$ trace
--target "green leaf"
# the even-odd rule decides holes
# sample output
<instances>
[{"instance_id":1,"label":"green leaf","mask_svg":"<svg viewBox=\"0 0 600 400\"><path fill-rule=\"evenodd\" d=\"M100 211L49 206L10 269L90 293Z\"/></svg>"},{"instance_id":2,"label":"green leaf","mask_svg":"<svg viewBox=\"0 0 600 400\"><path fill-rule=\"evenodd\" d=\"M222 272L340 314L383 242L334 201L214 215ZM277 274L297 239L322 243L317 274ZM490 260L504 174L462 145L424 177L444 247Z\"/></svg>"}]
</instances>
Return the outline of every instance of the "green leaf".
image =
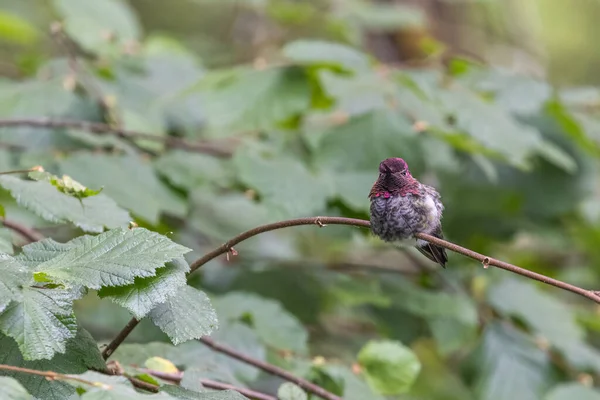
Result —
<instances>
[{"instance_id":1,"label":"green leaf","mask_svg":"<svg viewBox=\"0 0 600 400\"><path fill-rule=\"evenodd\" d=\"M18 260L6 254L0 253L0 274L2 278L0 281L0 312L4 311L5 309L11 301L21 301L23 297L21 289L25 285L30 282L31 277L25 266L21 264Z\"/></svg>"},{"instance_id":2,"label":"green leaf","mask_svg":"<svg viewBox=\"0 0 600 400\"><path fill-rule=\"evenodd\" d=\"M353 118L347 123L332 127L325 132L320 144L316 149L316 160L318 165L324 169L333 169L346 172L353 171L374 171L382 160L392 156L401 154L411 165L411 153L417 153L414 132L410 124L402 115L387 109L370 112Z\"/></svg>"},{"instance_id":3,"label":"green leaf","mask_svg":"<svg viewBox=\"0 0 600 400\"><path fill-rule=\"evenodd\" d=\"M80 328L76 337L67 342L65 354L57 354L50 360L24 361L15 341L9 337L0 335L0 364L5 364L43 371L51 371L68 374L85 373L89 368L104 369L105 365L96 342L86 330ZM13 377L17 380L36 398L47 400L63 400L75 393L75 388L65 382L47 380L45 377L8 371L0 371L0 375Z\"/></svg>"},{"instance_id":4,"label":"green leaf","mask_svg":"<svg viewBox=\"0 0 600 400\"><path fill-rule=\"evenodd\" d=\"M539 154L548 161L553 164L572 174L576 172L578 168L578 166L574 158L564 150L552 143L547 141L542 141L537 149Z\"/></svg>"},{"instance_id":5,"label":"green leaf","mask_svg":"<svg viewBox=\"0 0 600 400\"><path fill-rule=\"evenodd\" d=\"M157 305L166 301L169 296L178 291L180 287L186 285L186 274L189 270L189 266L184 258L178 258L166 263L165 266L156 270L156 275L144 278L137 277L133 284L124 286L106 287L101 288L98 292L98 296L102 298L108 298L114 302L128 309L136 319L141 319Z\"/></svg>"},{"instance_id":6,"label":"green leaf","mask_svg":"<svg viewBox=\"0 0 600 400\"><path fill-rule=\"evenodd\" d=\"M198 339L203 336L208 335L219 326L216 312L206 294L190 286L185 285L170 297L169 297L165 303L159 305L150 312L149 317L160 329L168 335L172 342L176 345L192 339Z\"/></svg>"},{"instance_id":7,"label":"green leaf","mask_svg":"<svg viewBox=\"0 0 600 400\"><path fill-rule=\"evenodd\" d=\"M599 391L589 387L587 387L577 383L565 383L567 384L562 384L555 387L544 397L544 400L600 400L600 393Z\"/></svg>"},{"instance_id":8,"label":"green leaf","mask_svg":"<svg viewBox=\"0 0 600 400\"><path fill-rule=\"evenodd\" d=\"M154 162L154 166L157 173L168 179L173 185L185 190L192 190L209 183L214 183L220 186L230 185L232 176L227 164L220 160L211 156L174 150L167 153L161 156Z\"/></svg>"},{"instance_id":9,"label":"green leaf","mask_svg":"<svg viewBox=\"0 0 600 400\"><path fill-rule=\"evenodd\" d=\"M394 86L388 84L382 76L374 72L362 73L354 76L340 75L328 70L321 70L318 75L323 91L330 97L335 100L335 106L336 112L343 112L350 116L354 116L366 113L370 111L379 110L389 107L389 102L388 98L393 94Z\"/></svg>"},{"instance_id":10,"label":"green leaf","mask_svg":"<svg viewBox=\"0 0 600 400\"><path fill-rule=\"evenodd\" d=\"M417 8L400 4L372 4L364 2L357 2L355 7L350 7L349 11L359 24L370 31L396 31L400 29L413 29L423 27L426 23L426 18L424 12Z\"/></svg>"},{"instance_id":11,"label":"green leaf","mask_svg":"<svg viewBox=\"0 0 600 400\"><path fill-rule=\"evenodd\" d=\"M13 254L14 250L13 247L12 236L12 231L7 228L0 228L0 253ZM1 305L2 300L2 296L0 293L0 303ZM0 209L0 218L2 218L1 211ZM0 307L0 312L2 308L0 305ZM1 294L1 288L0 291Z\"/></svg>"},{"instance_id":12,"label":"green leaf","mask_svg":"<svg viewBox=\"0 0 600 400\"><path fill-rule=\"evenodd\" d=\"M38 37L38 32L36 28L27 21L15 15L2 11L4 12L0 12L0 38L9 41L21 44L32 44Z\"/></svg>"},{"instance_id":13,"label":"green leaf","mask_svg":"<svg viewBox=\"0 0 600 400\"><path fill-rule=\"evenodd\" d=\"M0 316L0 331L16 340L25 359L30 360L49 359L53 357L55 353L65 353L67 340L76 336L77 326L73 312L73 302L76 297L72 290L51 289L27 287L22 289L22 300L10 303Z\"/></svg>"},{"instance_id":14,"label":"green leaf","mask_svg":"<svg viewBox=\"0 0 600 400\"><path fill-rule=\"evenodd\" d=\"M151 165L140 158L133 156L119 156L98 154L94 155L79 153L62 160L60 164L61 170L88 185L96 187L104 187L104 192L119 204L152 224L158 224L161 211L171 213L176 216L184 216L186 212L186 205L183 199L167 188L157 177L153 170Z\"/></svg>"},{"instance_id":15,"label":"green leaf","mask_svg":"<svg viewBox=\"0 0 600 400\"><path fill-rule=\"evenodd\" d=\"M75 0L53 0L53 4L58 13L63 17L66 31L79 44L93 53L100 50L108 45L111 37L121 44L141 38L141 27L132 9L122 0L107 0L99 2L82 2Z\"/></svg>"},{"instance_id":16,"label":"green leaf","mask_svg":"<svg viewBox=\"0 0 600 400\"><path fill-rule=\"evenodd\" d=\"M351 47L338 43L316 40L297 40L286 45L283 49L283 55L291 61L303 65L329 66L352 71L363 71L368 70L370 62L367 55Z\"/></svg>"},{"instance_id":17,"label":"green leaf","mask_svg":"<svg viewBox=\"0 0 600 400\"><path fill-rule=\"evenodd\" d=\"M59 243L50 238L47 238L40 241L31 243L22 247L21 253L15 257L20 263L26 266L30 269L35 269L38 265L50 260L55 257L76 247L81 244L82 239L76 238L67 243Z\"/></svg>"},{"instance_id":18,"label":"green leaf","mask_svg":"<svg viewBox=\"0 0 600 400\"><path fill-rule=\"evenodd\" d=\"M576 323L573 311L564 303L554 296L538 289L530 283L507 278L492 286L488 294L489 304L502 314L521 318L523 322L534 329L537 333L556 345L560 345L567 342L579 341L583 339L584 333L580 326ZM556 321L560 321L559 325Z\"/></svg>"},{"instance_id":19,"label":"green leaf","mask_svg":"<svg viewBox=\"0 0 600 400\"><path fill-rule=\"evenodd\" d=\"M277 392L277 396L279 400L307 400L308 398L307 394L300 387L293 383L289 382L285 382L279 387Z\"/></svg>"},{"instance_id":20,"label":"green leaf","mask_svg":"<svg viewBox=\"0 0 600 400\"><path fill-rule=\"evenodd\" d=\"M102 232L105 227L114 228L126 226L131 219L128 213L122 209L110 198L102 194L91 197L80 199L62 193L49 183L41 181L36 182L20 180L12 176L0 176L0 185L9 191L19 204L46 220L57 223L71 222L78 227L87 232Z\"/></svg>"},{"instance_id":21,"label":"green leaf","mask_svg":"<svg viewBox=\"0 0 600 400\"><path fill-rule=\"evenodd\" d=\"M276 301L263 298L253 294L241 292L237 293L233 292L219 298L215 299L214 303L221 320L238 321L250 317L251 324L265 344L280 349L285 349L303 354L307 353L307 332L297 319L289 313Z\"/></svg>"},{"instance_id":22,"label":"green leaf","mask_svg":"<svg viewBox=\"0 0 600 400\"><path fill-rule=\"evenodd\" d=\"M446 111L455 117L457 127L467 133L487 148L503 155L508 161L517 166L522 167L527 166L526 158L537 150L542 140L540 133L534 128L519 122L506 112L492 103L488 103L467 90L458 89L439 92L439 98Z\"/></svg>"},{"instance_id":23,"label":"green leaf","mask_svg":"<svg viewBox=\"0 0 600 400\"><path fill-rule=\"evenodd\" d=\"M277 219L272 216L267 208L255 202L240 194L213 193L205 190L198 190L193 192L190 201L192 210L190 221L193 226L207 236L220 240L227 240L235 235L259 225L275 221Z\"/></svg>"},{"instance_id":24,"label":"green leaf","mask_svg":"<svg viewBox=\"0 0 600 400\"><path fill-rule=\"evenodd\" d=\"M358 361L363 369L368 383L378 392L385 395L393 395L408 392L418 375L421 369L421 365L418 359L412 351L397 341L371 341L360 350L358 357Z\"/></svg>"},{"instance_id":25,"label":"green leaf","mask_svg":"<svg viewBox=\"0 0 600 400\"><path fill-rule=\"evenodd\" d=\"M83 285L90 288L97 289L103 286L119 286L133 284L136 277L146 277L155 276L155 270L161 267L167 262L179 257L192 250L175 243L165 236L147 230L143 228L119 229L111 230L97 236L84 236L74 239L72 248L37 266L37 271L42 272L60 282L66 282Z\"/></svg>"},{"instance_id":26,"label":"green leaf","mask_svg":"<svg viewBox=\"0 0 600 400\"><path fill-rule=\"evenodd\" d=\"M324 371L330 378L341 382L343 387L343 396L344 400L362 400L366 399L373 400L384 400L384 397L373 391L366 382L361 379L349 369L340 365L327 364L318 368Z\"/></svg>"},{"instance_id":27,"label":"green leaf","mask_svg":"<svg viewBox=\"0 0 600 400\"><path fill-rule=\"evenodd\" d=\"M211 127L221 133L231 134L231 130L263 130L274 129L284 122L307 110L310 106L311 94L311 88L305 72L298 68L273 68L262 71L245 71L227 83L209 91L204 106Z\"/></svg>"},{"instance_id":28,"label":"green leaf","mask_svg":"<svg viewBox=\"0 0 600 400\"><path fill-rule=\"evenodd\" d=\"M321 178L310 173L302 163L289 157L282 157L264 158L252 152L240 151L236 155L233 161L237 171L237 175L242 182L254 189L261 195L268 208L274 212L279 209L281 218L295 216L311 215L320 212L325 209L327 197L330 193L329 185Z\"/></svg>"},{"instance_id":29,"label":"green leaf","mask_svg":"<svg viewBox=\"0 0 600 400\"><path fill-rule=\"evenodd\" d=\"M0 395L3 399L10 400L33 400L33 398L27 391L16 379L8 377L0 377Z\"/></svg>"},{"instance_id":30,"label":"green leaf","mask_svg":"<svg viewBox=\"0 0 600 400\"><path fill-rule=\"evenodd\" d=\"M188 400L247 400L246 397L235 391L231 390L227 390L210 392L206 391L201 393L183 388L178 386L170 385L165 385L161 387L161 392L165 392L177 399Z\"/></svg>"},{"instance_id":31,"label":"green leaf","mask_svg":"<svg viewBox=\"0 0 600 400\"><path fill-rule=\"evenodd\" d=\"M60 178L47 172L37 171L29 172L29 177L37 181L43 181L48 182L55 187L61 192L79 199L81 199L99 194L103 189L95 190L87 188L80 183L74 180L70 177L66 175Z\"/></svg>"},{"instance_id":32,"label":"green leaf","mask_svg":"<svg viewBox=\"0 0 600 400\"><path fill-rule=\"evenodd\" d=\"M477 363L475 368L478 375L474 386L477 399L486 400L532 400L540 399L551 379L551 365L547 354L537 348L530 338L510 326L494 323L487 326L483 338L483 342L478 351Z\"/></svg>"}]
</instances>

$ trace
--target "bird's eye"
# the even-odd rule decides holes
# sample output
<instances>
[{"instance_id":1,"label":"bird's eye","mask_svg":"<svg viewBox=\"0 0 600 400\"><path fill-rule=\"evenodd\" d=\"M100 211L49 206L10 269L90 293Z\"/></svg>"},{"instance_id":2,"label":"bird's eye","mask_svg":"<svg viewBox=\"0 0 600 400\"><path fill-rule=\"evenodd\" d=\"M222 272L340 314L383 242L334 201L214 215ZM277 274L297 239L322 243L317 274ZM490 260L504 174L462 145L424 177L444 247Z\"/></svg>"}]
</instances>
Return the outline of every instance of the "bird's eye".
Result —
<instances>
[{"instance_id":1,"label":"bird's eye","mask_svg":"<svg viewBox=\"0 0 600 400\"><path fill-rule=\"evenodd\" d=\"M407 171L405 170L401 172L401 175L406 176L407 175Z\"/></svg>"}]
</instances>

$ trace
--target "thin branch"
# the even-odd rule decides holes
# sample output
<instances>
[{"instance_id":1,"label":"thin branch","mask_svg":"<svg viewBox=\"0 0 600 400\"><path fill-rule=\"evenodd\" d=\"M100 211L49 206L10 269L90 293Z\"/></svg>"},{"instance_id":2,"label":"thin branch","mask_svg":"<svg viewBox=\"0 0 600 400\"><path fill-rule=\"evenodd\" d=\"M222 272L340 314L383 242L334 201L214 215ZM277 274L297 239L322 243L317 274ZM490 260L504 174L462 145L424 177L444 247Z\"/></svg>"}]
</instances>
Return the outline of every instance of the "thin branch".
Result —
<instances>
[{"instance_id":1,"label":"thin branch","mask_svg":"<svg viewBox=\"0 0 600 400\"><path fill-rule=\"evenodd\" d=\"M156 142L161 142L171 148L184 150L185 151L209 154L216 157L226 158L232 156L232 151L211 143L203 142L193 142L185 139L172 136L161 136L115 127L103 123L65 119L32 118L17 118L13 119L0 119L0 127L11 127L26 126L34 128L77 129L93 133L100 135L105 134L112 134L118 137L130 140L139 139Z\"/></svg>"},{"instance_id":2,"label":"thin branch","mask_svg":"<svg viewBox=\"0 0 600 400\"><path fill-rule=\"evenodd\" d=\"M238 360L253 366L272 375L277 376L287 381L294 383L303 389L317 396L327 400L342 400L340 397L309 381L296 376L285 370L274 365L267 363L246 355L230 347L217 343L210 338L205 336L198 340L216 351L227 355Z\"/></svg>"},{"instance_id":3,"label":"thin branch","mask_svg":"<svg viewBox=\"0 0 600 400\"><path fill-rule=\"evenodd\" d=\"M63 374L51 371L42 371L19 367L8 365L0 364L0 370L12 371L13 372L25 373L35 375L42 376L49 380L74 381L93 386L100 387L108 388L111 386L106 384L99 382L90 381L73 375Z\"/></svg>"},{"instance_id":4,"label":"thin branch","mask_svg":"<svg viewBox=\"0 0 600 400\"><path fill-rule=\"evenodd\" d=\"M233 251L233 246L245 240L262 233L288 227L304 225L315 225L323 228L326 224L337 225L350 225L362 227L370 227L369 221L340 217L309 217L283 221L260 226L244 232L205 255L190 265L190 274L202 266L220 255L229 253ZM116 337L109 343L102 353L105 360L115 351L137 325L139 320L132 318Z\"/></svg>"},{"instance_id":5,"label":"thin branch","mask_svg":"<svg viewBox=\"0 0 600 400\"><path fill-rule=\"evenodd\" d=\"M20 174L43 170L39 167L34 167L30 169L21 170L17 170L7 171L0 172L0 176L1 175Z\"/></svg>"},{"instance_id":6,"label":"thin branch","mask_svg":"<svg viewBox=\"0 0 600 400\"><path fill-rule=\"evenodd\" d=\"M419 233L415 235L418 238L446 249L481 262L486 269L489 266L494 266L543 283L580 295L600 304L600 296L592 290L583 289L579 287L517 266L503 261L497 260L439 238L423 233Z\"/></svg>"},{"instance_id":7,"label":"thin branch","mask_svg":"<svg viewBox=\"0 0 600 400\"><path fill-rule=\"evenodd\" d=\"M39 241L44 239L43 235L34 229L28 227L15 222L4 219L0 219L0 222L6 227L18 233L30 242L34 242Z\"/></svg>"},{"instance_id":8,"label":"thin branch","mask_svg":"<svg viewBox=\"0 0 600 400\"><path fill-rule=\"evenodd\" d=\"M348 225L367 228L371 226L369 221L357 219L338 217L309 217L282 221L257 227L240 234L202 257L191 264L190 274L208 262L223 254L227 254L233 251L233 246L247 239L262 233L288 227L304 225L316 225L322 227L328 224L337 225ZM464 255L480 262L486 267L491 265L580 295L600 304L600 296L593 291L584 289L508 263L494 259L444 240L419 232L415 237L437 245L451 251ZM118 347L135 327L139 321L133 318L103 351L103 356L106 360Z\"/></svg>"},{"instance_id":9,"label":"thin branch","mask_svg":"<svg viewBox=\"0 0 600 400\"><path fill-rule=\"evenodd\" d=\"M200 378L199 381L205 387L218 390L233 390L247 397L258 400L277 400L277 398L261 392L239 387L229 384L209 379ZM169 373L143 368L139 368L140 371L161 379L172 382L176 384L179 384L183 378L184 372Z\"/></svg>"}]
</instances>

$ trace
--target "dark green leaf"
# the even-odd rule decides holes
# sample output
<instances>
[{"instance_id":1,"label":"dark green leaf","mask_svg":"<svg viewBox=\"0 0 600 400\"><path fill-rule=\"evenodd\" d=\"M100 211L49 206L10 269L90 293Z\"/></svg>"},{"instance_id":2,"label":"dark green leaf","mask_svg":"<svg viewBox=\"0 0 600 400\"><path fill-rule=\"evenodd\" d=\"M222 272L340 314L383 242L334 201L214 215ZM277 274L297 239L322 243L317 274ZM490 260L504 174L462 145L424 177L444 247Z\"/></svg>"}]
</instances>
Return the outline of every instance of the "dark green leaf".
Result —
<instances>
[{"instance_id":1,"label":"dark green leaf","mask_svg":"<svg viewBox=\"0 0 600 400\"><path fill-rule=\"evenodd\" d=\"M65 354L57 354L50 360L24 361L15 341L7 336L0 335L0 364L4 364L44 371L52 371L60 373L72 374L85 373L89 368L104 369L105 365L95 341L88 332L80 328L76 337L67 342ZM65 382L48 380L44 377L7 371L0 371L0 375L12 376L16 379L36 398L47 400L63 400L75 393L75 388Z\"/></svg>"}]
</instances>

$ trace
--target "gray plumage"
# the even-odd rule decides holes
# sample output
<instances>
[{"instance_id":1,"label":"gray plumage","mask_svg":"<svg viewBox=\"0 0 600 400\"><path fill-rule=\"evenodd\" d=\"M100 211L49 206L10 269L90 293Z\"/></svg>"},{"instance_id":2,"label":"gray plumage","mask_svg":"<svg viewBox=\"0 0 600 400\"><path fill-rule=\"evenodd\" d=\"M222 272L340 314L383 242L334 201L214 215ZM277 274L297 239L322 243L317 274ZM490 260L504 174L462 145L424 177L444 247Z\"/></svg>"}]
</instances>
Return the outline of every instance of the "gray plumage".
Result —
<instances>
[{"instance_id":1,"label":"gray plumage","mask_svg":"<svg viewBox=\"0 0 600 400\"><path fill-rule=\"evenodd\" d=\"M369 196L371 200L370 217L372 232L386 242L403 242L410 241L423 255L445 267L447 256L444 249L421 240L414 240L414 233L424 233L443 238L441 223L442 213L444 209L439 193L432 187L422 184L412 177L405 162L400 158L384 160L380 169L380 176L373 187Z\"/></svg>"}]
</instances>

